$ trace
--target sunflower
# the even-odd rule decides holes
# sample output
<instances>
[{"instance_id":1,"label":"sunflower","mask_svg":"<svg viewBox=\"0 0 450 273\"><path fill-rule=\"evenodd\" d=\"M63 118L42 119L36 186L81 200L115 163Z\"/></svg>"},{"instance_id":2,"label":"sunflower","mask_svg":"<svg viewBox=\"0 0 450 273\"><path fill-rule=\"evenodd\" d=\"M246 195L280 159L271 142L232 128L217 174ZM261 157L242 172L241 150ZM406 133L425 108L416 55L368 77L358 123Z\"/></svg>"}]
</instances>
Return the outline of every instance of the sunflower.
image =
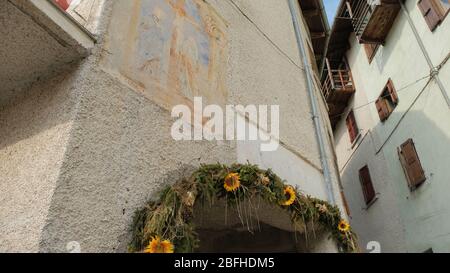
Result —
<instances>
[{"instance_id":1,"label":"sunflower","mask_svg":"<svg viewBox=\"0 0 450 273\"><path fill-rule=\"evenodd\" d=\"M339 232L340 231L344 233L349 231L350 229L350 225L345 220L341 220L338 225Z\"/></svg>"},{"instance_id":2,"label":"sunflower","mask_svg":"<svg viewBox=\"0 0 450 273\"><path fill-rule=\"evenodd\" d=\"M240 186L240 177L238 173L229 173L225 178L224 183L224 187L227 192L236 191Z\"/></svg>"},{"instance_id":3,"label":"sunflower","mask_svg":"<svg viewBox=\"0 0 450 273\"><path fill-rule=\"evenodd\" d=\"M144 251L144 253L173 253L174 251L174 247L172 243L168 240L161 240L161 238L157 236L155 237L153 237L149 244Z\"/></svg>"},{"instance_id":4,"label":"sunflower","mask_svg":"<svg viewBox=\"0 0 450 273\"><path fill-rule=\"evenodd\" d=\"M286 201L282 203L282 205L287 206L289 206L293 204L296 198L296 193L294 189L290 186L286 186L284 190L284 194L286 199Z\"/></svg>"}]
</instances>

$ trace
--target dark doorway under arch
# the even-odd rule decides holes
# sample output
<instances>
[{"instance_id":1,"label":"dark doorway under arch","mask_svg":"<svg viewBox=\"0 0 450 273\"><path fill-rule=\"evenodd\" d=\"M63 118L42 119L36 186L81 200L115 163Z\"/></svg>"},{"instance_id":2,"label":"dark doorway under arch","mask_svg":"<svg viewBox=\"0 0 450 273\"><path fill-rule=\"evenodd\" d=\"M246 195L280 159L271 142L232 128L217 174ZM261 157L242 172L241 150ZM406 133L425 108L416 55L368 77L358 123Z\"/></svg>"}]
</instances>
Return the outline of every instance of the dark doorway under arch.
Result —
<instances>
[{"instance_id":1,"label":"dark doorway under arch","mask_svg":"<svg viewBox=\"0 0 450 273\"><path fill-rule=\"evenodd\" d=\"M306 252L301 246L304 241L299 238L304 236L297 234L297 238L296 238L294 233L276 228L264 223L260 223L259 228L254 230L251 233L247 228L240 226L235 228L219 229L197 229L201 243L196 252L205 253L291 253Z\"/></svg>"},{"instance_id":2,"label":"dark doorway under arch","mask_svg":"<svg viewBox=\"0 0 450 273\"><path fill-rule=\"evenodd\" d=\"M227 205L225 200L216 200L214 204L206 205L197 204L194 209L194 222L200 241L200 245L196 252L203 253L304 253L320 251L316 247L318 242L324 239L319 227L313 227L309 225L307 227L293 226L289 214L284 210L255 197L251 205L247 202L243 202L239 204L240 210L238 211L235 206ZM308 231L308 236L304 233ZM314 228L315 232L311 232Z\"/></svg>"}]
</instances>

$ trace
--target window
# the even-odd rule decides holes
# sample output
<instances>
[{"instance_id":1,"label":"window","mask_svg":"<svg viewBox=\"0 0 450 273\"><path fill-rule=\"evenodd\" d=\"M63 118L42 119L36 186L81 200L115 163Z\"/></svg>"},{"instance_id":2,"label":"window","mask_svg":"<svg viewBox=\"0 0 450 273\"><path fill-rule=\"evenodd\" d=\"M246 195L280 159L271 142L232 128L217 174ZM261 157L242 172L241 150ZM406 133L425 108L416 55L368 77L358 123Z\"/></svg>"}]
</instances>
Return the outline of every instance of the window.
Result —
<instances>
[{"instance_id":1,"label":"window","mask_svg":"<svg viewBox=\"0 0 450 273\"><path fill-rule=\"evenodd\" d=\"M448 14L450 13L450 0L440 0L440 1L442 8L443 11L442 12L443 16L441 21L443 21L447 15Z\"/></svg>"},{"instance_id":2,"label":"window","mask_svg":"<svg viewBox=\"0 0 450 273\"><path fill-rule=\"evenodd\" d=\"M450 8L449 0L419 0L418 5L421 12L424 17L426 22L432 32L440 23L441 23L449 12Z\"/></svg>"},{"instance_id":3,"label":"window","mask_svg":"<svg viewBox=\"0 0 450 273\"><path fill-rule=\"evenodd\" d=\"M361 184L366 205L369 205L375 198L375 192L371 178L368 166L367 165L360 169L359 171L359 175Z\"/></svg>"},{"instance_id":4,"label":"window","mask_svg":"<svg viewBox=\"0 0 450 273\"><path fill-rule=\"evenodd\" d=\"M380 45L378 44L364 44L364 48L370 65L377 52Z\"/></svg>"},{"instance_id":5,"label":"window","mask_svg":"<svg viewBox=\"0 0 450 273\"><path fill-rule=\"evenodd\" d=\"M414 190L422 184L426 179L425 174L419 159L414 143L412 139L408 139L406 142L401 145L398 149L399 157L405 173L408 183L410 189Z\"/></svg>"},{"instance_id":6,"label":"window","mask_svg":"<svg viewBox=\"0 0 450 273\"><path fill-rule=\"evenodd\" d=\"M359 130L357 125L353 111L351 111L348 115L346 121L346 123L350 139L351 144L352 143L355 141L359 134Z\"/></svg>"},{"instance_id":7,"label":"window","mask_svg":"<svg viewBox=\"0 0 450 273\"><path fill-rule=\"evenodd\" d=\"M377 99L376 103L376 107L381 121L385 121L391 114L394 110L398 103L398 96L392 81L393 80L389 79L379 98Z\"/></svg>"}]
</instances>

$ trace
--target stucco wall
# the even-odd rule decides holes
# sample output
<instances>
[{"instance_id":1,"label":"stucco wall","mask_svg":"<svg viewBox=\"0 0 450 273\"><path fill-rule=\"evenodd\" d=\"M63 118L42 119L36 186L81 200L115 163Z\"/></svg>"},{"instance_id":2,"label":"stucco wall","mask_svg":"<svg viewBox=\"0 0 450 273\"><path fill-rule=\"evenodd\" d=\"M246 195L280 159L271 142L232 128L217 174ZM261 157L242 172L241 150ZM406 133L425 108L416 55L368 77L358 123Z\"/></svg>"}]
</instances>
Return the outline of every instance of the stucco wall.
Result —
<instances>
[{"instance_id":1,"label":"stucco wall","mask_svg":"<svg viewBox=\"0 0 450 273\"><path fill-rule=\"evenodd\" d=\"M365 131L358 148L356 148L350 162L349 162L342 168L341 176L347 200L350 207L350 217L352 226L357 233L361 249L365 250L369 242L374 241L378 241L382 247L381 251L397 252L401 252L405 243L404 233L393 184L394 181L388 173L387 164L383 154L374 156L373 132ZM372 204L366 205L361 184L359 178L359 170L367 165L368 166L377 198Z\"/></svg>"},{"instance_id":2,"label":"stucco wall","mask_svg":"<svg viewBox=\"0 0 450 273\"><path fill-rule=\"evenodd\" d=\"M430 70L405 17L401 12L395 22L384 45L380 48L371 64L369 64L363 47L357 43L354 36L350 37L351 49L347 55L357 90L335 132L335 139L339 165L346 194L351 208L352 222L364 243L371 241L379 241L383 252L397 251L422 252L432 247L434 251L448 252L450 224L446 216L450 212L450 208L446 203L445 192L448 192L448 182L450 175L446 167L450 153L449 146L450 132L449 125L450 111L444 100L441 92L433 80L425 89L428 80L422 77L429 75ZM448 17L434 32L430 31L417 6L417 1L406 1L407 7L434 64L438 65L449 52L450 42L447 38L450 30L450 21ZM406 179L397 154L397 148L409 138L414 140L418 154L427 177L425 184L414 192L409 192ZM387 121L381 123L374 103L390 77L398 91L399 103ZM357 170L368 164L378 199L369 209L360 209L365 207ZM362 136L352 148L345 123L346 114L353 108L356 120ZM440 70L440 77L448 90L449 69L447 64Z\"/></svg>"},{"instance_id":3,"label":"stucco wall","mask_svg":"<svg viewBox=\"0 0 450 273\"><path fill-rule=\"evenodd\" d=\"M101 71L90 71L89 75L77 86L85 91L81 100L68 147L69 152L61 170L57 189L53 196L47 223L41 242L40 251L65 251L67 242L76 241L80 243L82 251L93 252L124 252L129 241L127 236L131 218L136 208L143 206L146 200L156 197L156 193L165 185L176 182L184 175L189 175L193 168L201 163L222 162L226 164L236 161L230 145L211 142L175 142L170 136L172 121L170 114L144 97L122 85L116 80Z\"/></svg>"},{"instance_id":4,"label":"stucco wall","mask_svg":"<svg viewBox=\"0 0 450 273\"><path fill-rule=\"evenodd\" d=\"M234 1L240 10L229 1L187 1L189 9L166 6L166 1L106 1L100 22L95 23L99 41L91 56L71 75L72 81L66 92L75 107L64 135L60 136L64 141L63 147L55 147L45 139L39 139L41 143L58 150L60 157L39 153L40 158L58 161L52 180L48 179L47 202L39 201L32 207L42 211L42 222L36 230L36 240L33 249L10 243L4 250L16 251L66 252L70 241L79 242L82 252L125 252L129 238L128 230L133 212L156 194L163 186L177 181L202 163L230 163L248 160L276 170L281 177L304 188L305 192L317 197L326 198L325 188L306 86L304 70L299 56L287 3L278 1ZM174 141L169 133L174 120L170 115L171 107L179 103L191 104L194 95L204 96L205 103L230 104L280 104L280 138L283 144L278 151L264 154L255 149L257 142L238 143L223 141ZM36 157L35 144L31 143L20 151L24 157ZM319 251L336 251L323 241ZM2 160L17 160L16 156L4 152ZM52 98L58 94L58 89L48 87L48 94ZM198 47L197 41L208 42L209 48ZM11 139L21 133L22 126L11 133ZM17 169L25 175L31 175L24 166ZM164 20L176 14L180 17L173 22ZM334 165L332 151L328 148L330 165ZM15 234L9 233L4 240L10 240ZM33 209L28 208L21 211L33 214ZM269 23L266 18L280 18ZM337 191L337 177L332 177ZM2 127L10 123L11 114ZM252 23L241 12L247 13ZM192 15L187 20L185 12Z\"/></svg>"},{"instance_id":5,"label":"stucco wall","mask_svg":"<svg viewBox=\"0 0 450 273\"><path fill-rule=\"evenodd\" d=\"M0 108L0 208L0 252L17 251L38 251L41 232L45 224L49 208L60 172L72 126L72 119L75 111L76 99L71 89L73 85L73 75L68 72L33 85L33 87L8 105Z\"/></svg>"},{"instance_id":6,"label":"stucco wall","mask_svg":"<svg viewBox=\"0 0 450 273\"><path fill-rule=\"evenodd\" d=\"M70 20L62 15L54 6L45 6L46 1L39 1L43 5L38 7L31 1L16 0L0 2L0 57L2 61L0 72L0 106L6 105L23 91L29 89L32 83L38 79L54 74L68 64L75 63L87 55L88 47L94 43L90 37L80 30L76 32ZM55 10L60 13L55 14Z\"/></svg>"},{"instance_id":7,"label":"stucco wall","mask_svg":"<svg viewBox=\"0 0 450 273\"><path fill-rule=\"evenodd\" d=\"M315 136L310 133L314 131L310 110L303 65L299 58L291 17L287 3L273 0L255 3L251 1L187 1L185 2L209 23L193 31L190 20L196 16L175 11L164 1L117 2L112 15L111 29L115 35L109 35L106 39L106 50L111 53L103 59L105 70L119 78L125 84L149 97L163 107L169 109L178 103L191 104L186 98L191 99L195 96L203 96L205 103L230 104L280 105L280 130L281 140L287 145L298 151L316 166L320 166ZM269 23L259 23L271 16L282 18ZM145 11L152 14L154 20L148 20L140 13ZM129 20L129 13L137 14L134 20ZM211 37L220 37L219 42L211 42ZM141 37L134 41L136 33L140 33ZM204 54L210 57L203 63ZM123 39L124 35L134 36L128 39ZM184 36L176 33L186 31ZM251 22L242 13L249 17ZM185 45L190 43L189 48Z\"/></svg>"}]
</instances>

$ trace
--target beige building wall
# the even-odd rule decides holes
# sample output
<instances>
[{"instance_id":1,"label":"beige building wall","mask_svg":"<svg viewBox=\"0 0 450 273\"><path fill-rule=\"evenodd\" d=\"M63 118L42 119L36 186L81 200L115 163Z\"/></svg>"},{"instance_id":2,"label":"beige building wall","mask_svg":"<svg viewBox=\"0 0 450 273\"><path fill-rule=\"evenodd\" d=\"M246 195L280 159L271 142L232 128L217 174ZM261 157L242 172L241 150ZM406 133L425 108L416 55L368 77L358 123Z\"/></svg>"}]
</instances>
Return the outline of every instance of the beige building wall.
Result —
<instances>
[{"instance_id":1,"label":"beige building wall","mask_svg":"<svg viewBox=\"0 0 450 273\"><path fill-rule=\"evenodd\" d=\"M307 90L303 62L300 58L287 1L256 1L188 0L184 1L138 0L132 1L95 1L102 11L93 15L99 20L85 24L99 39L90 56L67 72L60 72L36 82L26 95L1 109L0 124L1 131L0 162L7 162L0 169L7 174L0 178L1 192L9 192L0 199L2 209L0 222L9 232L0 234L0 251L11 251L67 252L71 242L79 242L82 252L126 252L129 239L129 227L133 213L165 186L175 182L203 163L231 163L249 161L274 170L291 184L298 185L308 194L325 199L327 195ZM259 152L258 142L210 141L173 141L170 130L175 119L171 117L171 108L180 102L192 106L192 98L201 95L205 104L280 105L280 148L273 152ZM334 246L325 239L316 245L316 251L337 251ZM340 207L338 177L333 174L334 194ZM327 140L328 161L334 166L331 138ZM323 114L322 119L329 129L328 119ZM322 113L326 111L324 103L320 101ZM32 237L33 243L21 243ZM319 94L318 84L315 91Z\"/></svg>"},{"instance_id":2,"label":"beige building wall","mask_svg":"<svg viewBox=\"0 0 450 273\"><path fill-rule=\"evenodd\" d=\"M63 73L62 75L37 83L21 97L1 109L0 124L0 178L1 196L0 225L2 231L0 237L0 251L39 251L40 236L47 220L48 212L60 173L73 124L73 118L76 111L76 98L70 91L71 81L68 77L68 73ZM52 90L51 94L48 90Z\"/></svg>"}]
</instances>

